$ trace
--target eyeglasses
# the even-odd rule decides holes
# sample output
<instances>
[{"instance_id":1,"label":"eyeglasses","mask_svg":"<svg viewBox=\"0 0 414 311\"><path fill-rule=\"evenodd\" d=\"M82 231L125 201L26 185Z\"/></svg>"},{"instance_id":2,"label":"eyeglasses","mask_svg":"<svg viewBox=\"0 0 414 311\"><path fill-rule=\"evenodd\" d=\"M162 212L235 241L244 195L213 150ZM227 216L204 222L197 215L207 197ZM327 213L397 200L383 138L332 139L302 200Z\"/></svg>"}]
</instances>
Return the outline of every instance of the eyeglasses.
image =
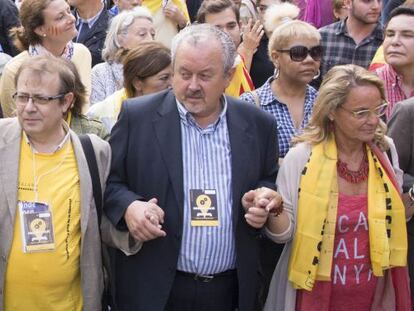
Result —
<instances>
[{"instance_id":1,"label":"eyeglasses","mask_svg":"<svg viewBox=\"0 0 414 311\"><path fill-rule=\"evenodd\" d=\"M338 108L340 108L350 113L357 119L365 119L369 117L372 112L375 116L380 117L384 115L386 111L388 104L389 103L385 102L382 104L372 109L366 109L358 110L356 111L347 109L341 106Z\"/></svg>"},{"instance_id":2,"label":"eyeglasses","mask_svg":"<svg viewBox=\"0 0 414 311\"><path fill-rule=\"evenodd\" d=\"M31 100L34 105L41 106L47 105L49 102L57 99L61 99L67 94L60 94L53 96L52 96L31 95L19 93L15 93L12 97L16 104L20 106L24 106Z\"/></svg>"},{"instance_id":3,"label":"eyeglasses","mask_svg":"<svg viewBox=\"0 0 414 311\"><path fill-rule=\"evenodd\" d=\"M306 59L306 58L309 54L315 61L320 61L322 57L323 53L323 49L320 45L309 48L309 49L305 46L297 45L299 46L294 46L287 50L277 50L278 52L289 53L291 60L296 62L300 62Z\"/></svg>"}]
</instances>

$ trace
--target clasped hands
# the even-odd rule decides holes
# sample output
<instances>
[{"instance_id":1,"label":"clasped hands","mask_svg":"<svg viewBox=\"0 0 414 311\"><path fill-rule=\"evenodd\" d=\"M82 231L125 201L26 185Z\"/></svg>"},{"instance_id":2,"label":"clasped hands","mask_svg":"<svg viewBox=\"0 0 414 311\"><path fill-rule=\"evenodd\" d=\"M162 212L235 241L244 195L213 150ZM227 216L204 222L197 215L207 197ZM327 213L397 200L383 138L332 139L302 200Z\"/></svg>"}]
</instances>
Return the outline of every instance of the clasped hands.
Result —
<instances>
[{"instance_id":1,"label":"clasped hands","mask_svg":"<svg viewBox=\"0 0 414 311\"><path fill-rule=\"evenodd\" d=\"M275 191L269 188L262 187L255 190L251 190L245 193L242 198L242 205L245 211L245 218L247 223L251 226L258 229L262 228L270 215L277 217L283 210L283 204L282 197Z\"/></svg>"},{"instance_id":2,"label":"clasped hands","mask_svg":"<svg viewBox=\"0 0 414 311\"><path fill-rule=\"evenodd\" d=\"M126 210L124 216L128 229L130 233L136 240L144 242L160 237L166 236L166 232L162 229L162 225L164 222L164 211L157 205L158 201L155 197L147 202L143 201L135 201L130 204Z\"/></svg>"},{"instance_id":3,"label":"clasped hands","mask_svg":"<svg viewBox=\"0 0 414 311\"><path fill-rule=\"evenodd\" d=\"M144 242L157 238L166 236L166 232L162 228L164 221L164 212L157 204L158 202L156 198L153 198L147 202L143 201L135 201L130 204L126 210L124 216L129 232L136 240ZM254 228L261 228L267 221L269 214L276 216L280 214L283 210L282 199L280 195L275 191L269 188L262 187L255 190L251 190L245 193L242 198L242 205L245 211L245 218L247 223Z\"/></svg>"}]
</instances>

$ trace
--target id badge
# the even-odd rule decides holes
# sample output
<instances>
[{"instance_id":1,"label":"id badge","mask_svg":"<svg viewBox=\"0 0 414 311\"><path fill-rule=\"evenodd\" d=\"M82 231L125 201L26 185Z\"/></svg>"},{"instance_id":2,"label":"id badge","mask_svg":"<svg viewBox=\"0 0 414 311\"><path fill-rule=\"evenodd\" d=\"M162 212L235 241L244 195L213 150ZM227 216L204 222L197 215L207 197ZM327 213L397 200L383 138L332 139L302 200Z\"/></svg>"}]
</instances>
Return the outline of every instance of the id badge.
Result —
<instances>
[{"instance_id":1,"label":"id badge","mask_svg":"<svg viewBox=\"0 0 414 311\"><path fill-rule=\"evenodd\" d=\"M49 205L45 203L37 202L19 201L18 206L20 214L23 248L24 253L40 252L51 251L55 249L55 243L53 226L52 215Z\"/></svg>"},{"instance_id":2,"label":"id badge","mask_svg":"<svg viewBox=\"0 0 414 311\"><path fill-rule=\"evenodd\" d=\"M217 197L216 190L212 189L207 190L199 189L190 189L191 222L191 226L218 226L219 224L218 218L217 201Z\"/></svg>"}]
</instances>

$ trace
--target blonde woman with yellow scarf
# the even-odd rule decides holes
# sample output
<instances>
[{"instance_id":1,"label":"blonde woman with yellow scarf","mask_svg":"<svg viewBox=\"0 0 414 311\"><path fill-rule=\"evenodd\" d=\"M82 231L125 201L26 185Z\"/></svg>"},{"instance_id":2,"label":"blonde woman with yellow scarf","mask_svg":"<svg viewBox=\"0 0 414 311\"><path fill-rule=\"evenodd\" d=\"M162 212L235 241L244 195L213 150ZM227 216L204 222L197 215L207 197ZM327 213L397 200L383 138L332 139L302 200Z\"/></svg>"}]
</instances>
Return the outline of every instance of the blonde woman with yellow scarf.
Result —
<instances>
[{"instance_id":1,"label":"blonde woman with yellow scarf","mask_svg":"<svg viewBox=\"0 0 414 311\"><path fill-rule=\"evenodd\" d=\"M407 251L405 208L400 196L402 173L398 166L398 160L393 141L385 136L385 125L380 119L387 105L382 83L376 76L362 68L354 65L336 66L328 73L319 91L310 122L302 134L294 140L295 145L286 156L277 177L278 192L283 196L284 208L283 214L269 219L266 230L268 235L274 242L287 243L274 273L264 311L317 310L350 310L354 311L371 310L411 310L411 305L406 265Z\"/></svg>"}]
</instances>

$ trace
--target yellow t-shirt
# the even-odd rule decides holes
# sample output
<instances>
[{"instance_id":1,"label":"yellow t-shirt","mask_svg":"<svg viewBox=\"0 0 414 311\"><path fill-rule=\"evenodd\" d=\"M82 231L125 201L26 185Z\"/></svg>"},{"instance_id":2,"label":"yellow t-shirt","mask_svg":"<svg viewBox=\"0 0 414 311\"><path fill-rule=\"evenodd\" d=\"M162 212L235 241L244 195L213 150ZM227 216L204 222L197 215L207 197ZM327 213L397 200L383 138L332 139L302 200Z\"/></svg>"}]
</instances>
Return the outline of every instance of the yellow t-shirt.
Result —
<instances>
[{"instance_id":1,"label":"yellow t-shirt","mask_svg":"<svg viewBox=\"0 0 414 311\"><path fill-rule=\"evenodd\" d=\"M52 216L54 235L55 249L51 251L32 253L23 253L20 213L17 207L13 239L5 279L5 291L4 310L77 310L81 311L83 306L81 290L80 261L80 246L81 240L80 217L80 187L78 169L74 151L69 139L61 149L52 154L33 153L30 147L22 136L21 151L19 164L18 201L35 201L34 182L34 171L37 179L38 201L48 203Z\"/></svg>"}]
</instances>

